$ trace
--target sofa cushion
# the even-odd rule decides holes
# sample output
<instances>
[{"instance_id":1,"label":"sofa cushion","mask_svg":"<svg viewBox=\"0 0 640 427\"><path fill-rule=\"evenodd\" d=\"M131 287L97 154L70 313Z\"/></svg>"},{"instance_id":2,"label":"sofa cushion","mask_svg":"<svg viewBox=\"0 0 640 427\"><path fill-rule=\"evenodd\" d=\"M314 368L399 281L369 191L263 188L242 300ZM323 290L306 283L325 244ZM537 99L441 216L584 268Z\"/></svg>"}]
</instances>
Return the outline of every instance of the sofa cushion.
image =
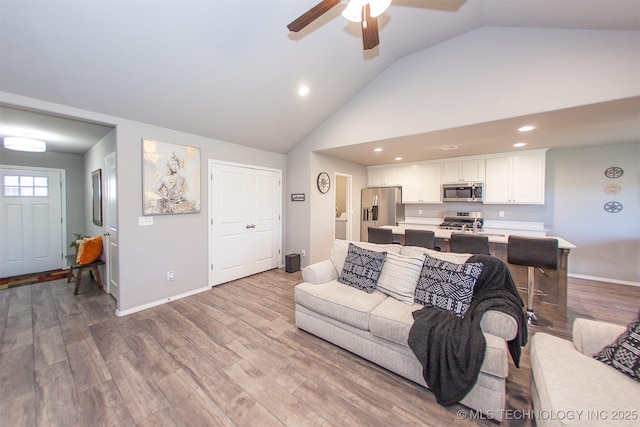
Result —
<instances>
[{"instance_id":1,"label":"sofa cushion","mask_svg":"<svg viewBox=\"0 0 640 427\"><path fill-rule=\"evenodd\" d=\"M539 402L533 409L551 414L570 409L574 412L580 411L593 414L606 414L609 418L605 420L584 416L580 419L571 420L565 419L563 424L580 426L601 425L611 421L614 411L627 411L638 409L638 396L640 392L640 384L622 373L578 351L570 341L537 331L532 337L530 343L530 355L532 379L538 392Z\"/></svg>"},{"instance_id":2,"label":"sofa cushion","mask_svg":"<svg viewBox=\"0 0 640 427\"><path fill-rule=\"evenodd\" d=\"M400 254L401 250L401 246L396 244L376 244L364 242L351 242L339 239L335 239L332 244L330 256L330 260L335 267L338 275L342 272L350 243L360 247L373 251Z\"/></svg>"},{"instance_id":3,"label":"sofa cushion","mask_svg":"<svg viewBox=\"0 0 640 427\"><path fill-rule=\"evenodd\" d=\"M366 249L350 244L348 252L342 271L337 281L368 293L372 293L375 289L382 270L383 264L387 254L386 252L377 252Z\"/></svg>"},{"instance_id":4,"label":"sofa cushion","mask_svg":"<svg viewBox=\"0 0 640 427\"><path fill-rule=\"evenodd\" d=\"M482 272L483 263L472 263L456 264L426 255L420 278L415 293L415 301L423 305L430 304L449 311L459 317L463 318L471 302L476 281Z\"/></svg>"},{"instance_id":5,"label":"sofa cushion","mask_svg":"<svg viewBox=\"0 0 640 427\"><path fill-rule=\"evenodd\" d=\"M599 352L593 356L597 360L605 363L637 381L640 381L640 319L628 325L626 331L618 337L614 343L605 347Z\"/></svg>"},{"instance_id":6,"label":"sofa cushion","mask_svg":"<svg viewBox=\"0 0 640 427\"><path fill-rule=\"evenodd\" d=\"M410 330L414 322L412 313L424 306L418 304L409 306L393 298L387 298L372 310L370 317L370 322L369 326L371 334L377 337L408 347L407 341ZM486 348L484 361L481 367L481 372L487 373L502 378L506 378L508 374L508 357L504 339L485 333Z\"/></svg>"},{"instance_id":7,"label":"sofa cushion","mask_svg":"<svg viewBox=\"0 0 640 427\"><path fill-rule=\"evenodd\" d=\"M417 257L409 257L390 253L386 256L376 289L392 297L409 305L413 305L415 290L421 272L424 259L424 255Z\"/></svg>"},{"instance_id":8,"label":"sofa cushion","mask_svg":"<svg viewBox=\"0 0 640 427\"><path fill-rule=\"evenodd\" d=\"M424 306L417 304L410 306L394 298L387 298L377 306L371 312L369 329L373 335L396 343L401 345L408 346L407 342L410 329L414 322L413 312Z\"/></svg>"},{"instance_id":9,"label":"sofa cushion","mask_svg":"<svg viewBox=\"0 0 640 427\"><path fill-rule=\"evenodd\" d=\"M315 285L308 283L301 283L296 286L294 292L295 302L308 309L363 330L369 330L369 324L370 312L379 304L388 297L383 293L376 291L370 294L342 284L334 280L323 284Z\"/></svg>"}]
</instances>

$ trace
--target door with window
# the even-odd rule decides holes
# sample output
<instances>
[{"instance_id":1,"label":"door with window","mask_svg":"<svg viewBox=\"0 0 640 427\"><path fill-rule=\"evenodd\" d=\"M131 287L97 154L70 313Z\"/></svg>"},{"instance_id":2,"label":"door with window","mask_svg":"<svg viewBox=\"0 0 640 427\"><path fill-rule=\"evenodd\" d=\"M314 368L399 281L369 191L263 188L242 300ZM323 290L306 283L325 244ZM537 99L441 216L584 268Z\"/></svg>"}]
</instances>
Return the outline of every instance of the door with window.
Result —
<instances>
[{"instance_id":1,"label":"door with window","mask_svg":"<svg viewBox=\"0 0 640 427\"><path fill-rule=\"evenodd\" d=\"M260 272L279 267L281 258L281 171L242 165L210 162L210 227L210 284L215 285L251 275Z\"/></svg>"},{"instance_id":2,"label":"door with window","mask_svg":"<svg viewBox=\"0 0 640 427\"><path fill-rule=\"evenodd\" d=\"M8 277L25 274L60 269L65 265L63 255L65 251L62 232L65 222L62 207L64 195L64 171L55 169L25 168L2 166L0 170L0 182L2 186L0 193L0 277Z\"/></svg>"}]
</instances>

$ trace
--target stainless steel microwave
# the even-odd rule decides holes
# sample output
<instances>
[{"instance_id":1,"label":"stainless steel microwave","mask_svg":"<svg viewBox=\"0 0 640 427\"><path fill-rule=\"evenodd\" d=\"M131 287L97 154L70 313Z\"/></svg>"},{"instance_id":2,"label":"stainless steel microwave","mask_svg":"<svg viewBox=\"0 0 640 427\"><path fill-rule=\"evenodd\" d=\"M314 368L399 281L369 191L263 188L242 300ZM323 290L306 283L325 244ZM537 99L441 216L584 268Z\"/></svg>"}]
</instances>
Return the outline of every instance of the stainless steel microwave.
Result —
<instances>
[{"instance_id":1,"label":"stainless steel microwave","mask_svg":"<svg viewBox=\"0 0 640 427\"><path fill-rule=\"evenodd\" d=\"M442 198L443 202L468 202L483 203L483 183L479 182L473 182L471 183L443 184L442 191Z\"/></svg>"}]
</instances>

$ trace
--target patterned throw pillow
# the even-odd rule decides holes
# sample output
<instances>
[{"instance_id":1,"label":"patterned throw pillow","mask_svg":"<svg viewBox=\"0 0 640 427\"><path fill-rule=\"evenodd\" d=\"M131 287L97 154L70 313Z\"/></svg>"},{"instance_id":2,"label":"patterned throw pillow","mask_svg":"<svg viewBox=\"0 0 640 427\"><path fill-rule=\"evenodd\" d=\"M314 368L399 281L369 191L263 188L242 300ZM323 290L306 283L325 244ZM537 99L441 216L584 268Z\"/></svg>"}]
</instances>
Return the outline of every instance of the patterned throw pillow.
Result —
<instances>
[{"instance_id":1,"label":"patterned throw pillow","mask_svg":"<svg viewBox=\"0 0 640 427\"><path fill-rule=\"evenodd\" d=\"M377 252L361 248L350 243L348 251L341 274L337 281L368 293L373 293L380 275L387 252Z\"/></svg>"},{"instance_id":2,"label":"patterned throw pillow","mask_svg":"<svg viewBox=\"0 0 640 427\"><path fill-rule=\"evenodd\" d=\"M471 263L457 264L442 260L426 255L415 293L415 302L425 305L429 304L449 311L462 319L470 305L473 294L473 289L478 278L482 272L483 263Z\"/></svg>"},{"instance_id":3,"label":"patterned throw pillow","mask_svg":"<svg viewBox=\"0 0 640 427\"><path fill-rule=\"evenodd\" d=\"M614 343L605 347L598 353L593 356L595 359L607 364L629 376L635 380L640 382L640 319L629 324L626 331L618 337Z\"/></svg>"}]
</instances>

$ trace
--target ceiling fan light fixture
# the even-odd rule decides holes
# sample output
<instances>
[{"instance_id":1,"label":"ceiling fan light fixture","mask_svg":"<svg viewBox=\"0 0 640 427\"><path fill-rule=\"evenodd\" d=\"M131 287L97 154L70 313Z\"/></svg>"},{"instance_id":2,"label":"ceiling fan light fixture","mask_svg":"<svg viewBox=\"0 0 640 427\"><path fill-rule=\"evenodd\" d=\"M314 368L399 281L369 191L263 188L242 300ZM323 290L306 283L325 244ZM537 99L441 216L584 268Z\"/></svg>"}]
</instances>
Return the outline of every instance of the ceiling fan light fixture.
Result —
<instances>
[{"instance_id":1,"label":"ceiling fan light fixture","mask_svg":"<svg viewBox=\"0 0 640 427\"><path fill-rule=\"evenodd\" d=\"M4 147L8 149L17 151L34 152L46 152L46 142L39 140L29 138L17 137L3 137L3 143Z\"/></svg>"},{"instance_id":2,"label":"ceiling fan light fixture","mask_svg":"<svg viewBox=\"0 0 640 427\"><path fill-rule=\"evenodd\" d=\"M362 22L362 7L368 2L361 0L350 0L345 8L342 12L342 16L346 19L352 22Z\"/></svg>"},{"instance_id":3,"label":"ceiling fan light fixture","mask_svg":"<svg viewBox=\"0 0 640 427\"><path fill-rule=\"evenodd\" d=\"M390 5L392 0L350 0L342 13L343 17L352 22L362 22L362 8L368 3L370 6L370 17L377 17L386 11Z\"/></svg>"},{"instance_id":4,"label":"ceiling fan light fixture","mask_svg":"<svg viewBox=\"0 0 640 427\"><path fill-rule=\"evenodd\" d=\"M384 13L390 5L392 0L371 0L370 2L369 0L370 8L371 8L370 13L371 17L377 17Z\"/></svg>"}]
</instances>

